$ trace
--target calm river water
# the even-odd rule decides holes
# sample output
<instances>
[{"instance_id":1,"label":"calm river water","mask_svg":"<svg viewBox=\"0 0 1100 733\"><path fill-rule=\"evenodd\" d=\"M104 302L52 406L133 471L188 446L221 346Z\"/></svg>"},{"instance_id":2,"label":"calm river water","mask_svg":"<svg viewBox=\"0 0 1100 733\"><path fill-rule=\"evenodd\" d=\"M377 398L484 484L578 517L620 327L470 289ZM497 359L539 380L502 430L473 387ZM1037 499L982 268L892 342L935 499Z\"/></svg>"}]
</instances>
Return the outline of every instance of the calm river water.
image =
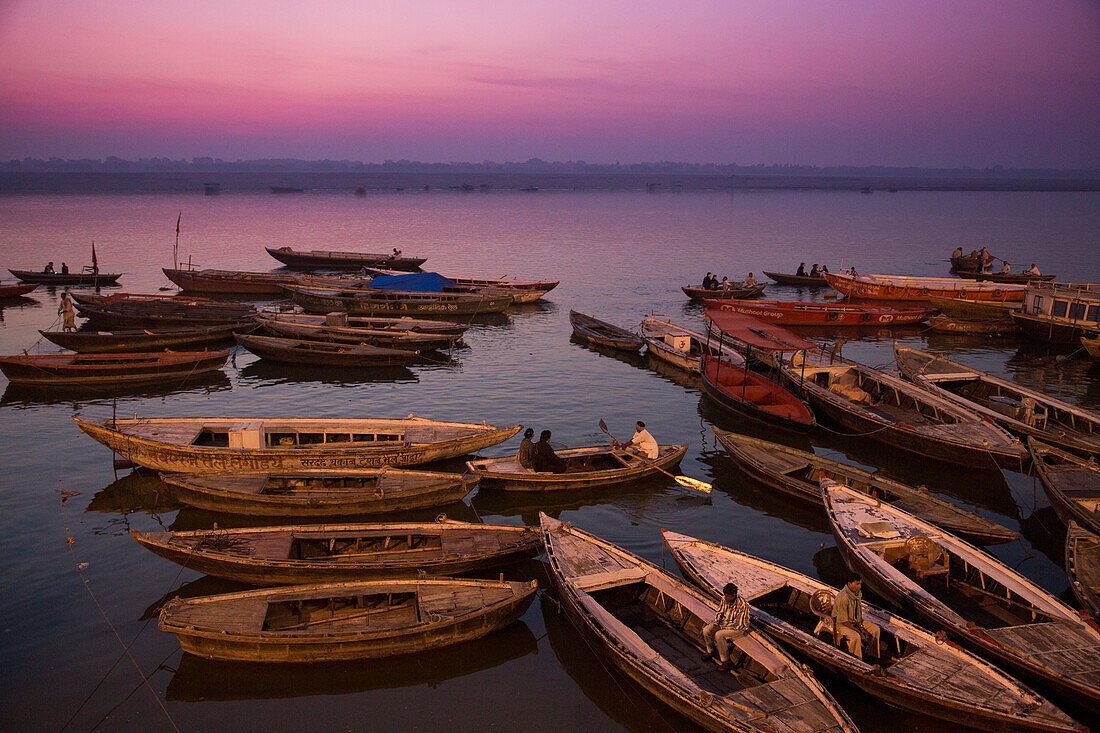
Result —
<instances>
[{"instance_id":1,"label":"calm river water","mask_svg":"<svg viewBox=\"0 0 1100 733\"><path fill-rule=\"evenodd\" d=\"M600 418L622 437L642 418L660 442L691 442L682 472L716 484L709 498L667 481L550 497L475 493L470 501L416 514L531 525L543 510L673 568L659 541L662 526L741 549L836 583L843 567L822 513L771 494L738 470L713 439L709 426L740 427L701 396L698 384L653 370L644 359L613 358L570 342L570 308L630 327L650 312L699 326L703 311L685 300L679 286L697 283L708 269L735 279L767 269L792 272L801 260L863 271L945 276L950 251L985 246L1020 269L1033 261L1063 279L1100 281L1100 195L1090 193L777 192L660 194L633 192L306 194L292 196L160 194L6 196L0 199L0 267L39 270L47 261L88 264L93 239L102 270L123 273L120 291L155 292L169 284L158 268L170 264L177 217L182 213L180 253L200 267L264 270L276 267L263 246L416 253L443 273L561 280L546 300L476 324L451 361L368 375L274 367L243 351L217 376L192 384L106 393L62 394L18 389L0 378L0 527L5 557L0 569L0 669L0 727L6 730L392 730L692 730L691 726L607 668L546 596L535 602L521 621L476 643L387 661L289 667L213 663L182 655L175 638L156 629L157 606L177 593L192 595L235 589L155 557L128 538L127 530L232 526L245 520L179 508L154 476L113 470L109 451L76 431L71 416L287 416L421 416L551 428L556 447L601 443ZM1033 478L1014 473L952 468L894 453L873 443L819 430L809 438L815 449L919 483L1022 532L1021 542L993 547L993 553L1056 594L1069 598L1061 556L1061 528ZM945 338L912 328L846 333L845 355L876 366L891 362L890 339L937 351L1095 409L1100 408L1100 367L1080 357L1046 367L1020 359L1015 339ZM41 288L28 298L0 304L0 353L55 349L36 334L54 324L59 291ZM824 678L864 731L950 727L881 706L841 680ZM766 298L818 299L825 293L770 286ZM544 563L535 561L507 569L511 577L546 579ZM485 452L497 456L516 450L515 440Z\"/></svg>"}]
</instances>

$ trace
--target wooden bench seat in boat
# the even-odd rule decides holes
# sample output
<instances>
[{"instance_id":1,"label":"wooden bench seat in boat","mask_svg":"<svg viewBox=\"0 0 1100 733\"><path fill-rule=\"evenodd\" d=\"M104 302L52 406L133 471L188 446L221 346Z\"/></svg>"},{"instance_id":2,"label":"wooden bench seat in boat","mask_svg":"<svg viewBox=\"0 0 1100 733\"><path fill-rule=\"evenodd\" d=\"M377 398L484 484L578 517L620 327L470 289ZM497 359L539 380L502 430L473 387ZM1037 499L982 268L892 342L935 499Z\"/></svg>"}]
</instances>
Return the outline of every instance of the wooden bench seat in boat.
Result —
<instances>
[{"instance_id":1,"label":"wooden bench seat in boat","mask_svg":"<svg viewBox=\"0 0 1100 733\"><path fill-rule=\"evenodd\" d=\"M731 368L721 370L716 383L720 386L740 386L744 384L745 380L744 370Z\"/></svg>"}]
</instances>

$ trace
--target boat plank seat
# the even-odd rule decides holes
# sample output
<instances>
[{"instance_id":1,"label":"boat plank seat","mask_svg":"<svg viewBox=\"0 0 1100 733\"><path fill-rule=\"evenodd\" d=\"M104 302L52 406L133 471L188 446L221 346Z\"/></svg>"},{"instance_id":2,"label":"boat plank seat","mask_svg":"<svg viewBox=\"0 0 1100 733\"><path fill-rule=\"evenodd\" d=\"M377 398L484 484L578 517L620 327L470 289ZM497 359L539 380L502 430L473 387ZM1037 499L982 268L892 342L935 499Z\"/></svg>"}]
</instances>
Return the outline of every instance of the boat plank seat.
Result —
<instances>
[{"instance_id":1,"label":"boat plank seat","mask_svg":"<svg viewBox=\"0 0 1100 733\"><path fill-rule=\"evenodd\" d=\"M1082 627L1063 622L1047 622L998 628L985 629L987 634L1003 644L1016 648L1052 668L1094 684L1100 684L1100 643Z\"/></svg>"},{"instance_id":2,"label":"boat plank seat","mask_svg":"<svg viewBox=\"0 0 1100 733\"><path fill-rule=\"evenodd\" d=\"M245 599L229 603L225 603L207 607L202 605L181 608L176 611L179 622L199 628L212 628L229 632L247 633L261 630L268 613L269 603L265 600Z\"/></svg>"},{"instance_id":3,"label":"boat plank seat","mask_svg":"<svg viewBox=\"0 0 1100 733\"><path fill-rule=\"evenodd\" d=\"M769 715L765 725L769 729L778 733L839 730L834 717L821 701L816 699L806 699L809 692L801 682L793 679L786 679L750 687L730 695L729 699L737 704L759 709Z\"/></svg>"},{"instance_id":4,"label":"boat plank seat","mask_svg":"<svg viewBox=\"0 0 1100 733\"><path fill-rule=\"evenodd\" d=\"M728 369L723 369L717 378L717 384L721 386L742 386L745 382L745 374L743 370L739 369L730 368Z\"/></svg>"},{"instance_id":5,"label":"boat plank seat","mask_svg":"<svg viewBox=\"0 0 1100 733\"><path fill-rule=\"evenodd\" d=\"M608 588L644 581L648 575L647 571L634 567L629 567L606 572L595 573L574 578L573 583L578 589L589 593Z\"/></svg>"},{"instance_id":6,"label":"boat plank seat","mask_svg":"<svg viewBox=\"0 0 1100 733\"><path fill-rule=\"evenodd\" d=\"M589 543L563 532L558 541L560 548L560 554L569 558L570 569L565 573L570 579L628 568L634 568L633 564L627 565L611 554L595 548Z\"/></svg>"},{"instance_id":7,"label":"boat plank seat","mask_svg":"<svg viewBox=\"0 0 1100 733\"><path fill-rule=\"evenodd\" d=\"M986 705L1009 702L1011 708L1020 701L1004 686L996 683L995 678L979 674L973 674L972 669L952 655L943 653L934 647L925 647L910 653L888 668L890 674L899 678L934 687L956 698Z\"/></svg>"},{"instance_id":8,"label":"boat plank seat","mask_svg":"<svg viewBox=\"0 0 1100 733\"><path fill-rule=\"evenodd\" d=\"M905 541L905 548L907 552L909 569L919 580L938 575L949 575L949 557L942 547L930 538L924 535L917 534L910 537Z\"/></svg>"},{"instance_id":9,"label":"boat plank seat","mask_svg":"<svg viewBox=\"0 0 1100 733\"><path fill-rule=\"evenodd\" d=\"M119 428L121 432L135 437L178 445L191 445L203 433L203 426L195 423L167 424L152 424L139 423L131 425L123 426Z\"/></svg>"},{"instance_id":10,"label":"boat plank seat","mask_svg":"<svg viewBox=\"0 0 1100 733\"><path fill-rule=\"evenodd\" d=\"M290 557L290 553L294 540L293 533L289 532L266 533L248 541L249 553L255 558L262 558L285 559Z\"/></svg>"},{"instance_id":11,"label":"boat plank seat","mask_svg":"<svg viewBox=\"0 0 1100 733\"><path fill-rule=\"evenodd\" d=\"M764 386L746 386L739 393L733 392L733 396L740 397L745 401L758 405L768 405L773 403L775 395L774 390Z\"/></svg>"},{"instance_id":12,"label":"boat plank seat","mask_svg":"<svg viewBox=\"0 0 1100 733\"><path fill-rule=\"evenodd\" d=\"M442 552L447 555L462 554L495 550L501 547L503 538L498 533L472 530L445 530L441 536L441 544ZM522 536L517 533L513 535L507 535L515 542Z\"/></svg>"}]
</instances>

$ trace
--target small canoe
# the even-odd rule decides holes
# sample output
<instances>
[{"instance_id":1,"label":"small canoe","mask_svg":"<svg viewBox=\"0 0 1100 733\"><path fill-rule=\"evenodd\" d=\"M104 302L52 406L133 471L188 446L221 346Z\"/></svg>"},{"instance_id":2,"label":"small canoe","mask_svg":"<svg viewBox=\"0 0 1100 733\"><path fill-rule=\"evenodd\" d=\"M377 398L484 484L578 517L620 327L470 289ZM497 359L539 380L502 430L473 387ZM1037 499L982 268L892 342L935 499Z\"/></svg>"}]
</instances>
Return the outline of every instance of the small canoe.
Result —
<instances>
[{"instance_id":1,"label":"small canoe","mask_svg":"<svg viewBox=\"0 0 1100 733\"><path fill-rule=\"evenodd\" d=\"M932 317L929 321L931 330L940 333L967 335L977 334L986 335L1001 335L1016 334L1020 332L1020 328L1011 317L988 320L963 320L940 315Z\"/></svg>"},{"instance_id":2,"label":"small canoe","mask_svg":"<svg viewBox=\"0 0 1100 733\"><path fill-rule=\"evenodd\" d=\"M908 453L968 467L1000 465L1018 470L1027 459L1027 448L1010 433L957 403L903 379L859 363L838 357L818 362L803 352L795 362L782 364L782 372L793 389L800 390L817 410L821 411L853 433L887 444Z\"/></svg>"},{"instance_id":3,"label":"small canoe","mask_svg":"<svg viewBox=\"0 0 1100 733\"><path fill-rule=\"evenodd\" d=\"M1064 524L1074 521L1083 528L1095 534L1100 534L1100 467L1095 456L1087 460L1029 437L1029 446L1035 471L1050 503Z\"/></svg>"},{"instance_id":4,"label":"small canoe","mask_svg":"<svg viewBox=\"0 0 1100 733\"><path fill-rule=\"evenodd\" d=\"M744 287L737 286L726 289L706 289L698 287L684 286L681 289L690 300L700 300L709 299L720 300L754 298L761 294L765 291L766 285L759 285Z\"/></svg>"},{"instance_id":5,"label":"small canoe","mask_svg":"<svg viewBox=\"0 0 1100 733\"><path fill-rule=\"evenodd\" d=\"M174 487L175 496L180 502L214 512L253 516L310 517L328 517L383 513L431 507L462 500L477 484L476 476L400 469L386 467L381 469L337 469L304 471L291 473L163 473L161 479Z\"/></svg>"},{"instance_id":6,"label":"small canoe","mask_svg":"<svg viewBox=\"0 0 1100 733\"><path fill-rule=\"evenodd\" d=\"M802 276L794 274L787 274L775 272L763 271L764 275L781 285L786 285L812 287L827 287L828 283L824 276Z\"/></svg>"},{"instance_id":7,"label":"small canoe","mask_svg":"<svg viewBox=\"0 0 1100 733\"><path fill-rule=\"evenodd\" d=\"M136 541L154 554L201 573L260 586L302 583L330 583L398 577L414 577L421 573L447 575L479 571L529 558L541 552L541 538L536 528L459 522L442 517L436 522L410 523L336 524L254 527L188 531L130 532Z\"/></svg>"},{"instance_id":8,"label":"small canoe","mask_svg":"<svg viewBox=\"0 0 1100 733\"><path fill-rule=\"evenodd\" d=\"M1084 609L1095 619L1100 618L1100 537L1082 528L1071 520L1068 525L1065 547L1065 557L1066 569L1070 582L1071 589Z\"/></svg>"},{"instance_id":9,"label":"small canoe","mask_svg":"<svg viewBox=\"0 0 1100 733\"><path fill-rule=\"evenodd\" d=\"M533 601L538 582L513 582L444 578L401 579L289 586L170 601L161 609L159 628L176 635L184 652L208 659L274 663L304 663L379 658L422 652L482 637L516 620Z\"/></svg>"},{"instance_id":10,"label":"small canoe","mask_svg":"<svg viewBox=\"0 0 1100 733\"><path fill-rule=\"evenodd\" d=\"M1078 703L1100 711L1100 630L1045 590L982 550L889 504L876 501L833 482L823 480L822 493L839 550L849 568L860 575L876 594L905 608L914 609L919 616L981 650L987 656L1037 678Z\"/></svg>"},{"instance_id":11,"label":"small canoe","mask_svg":"<svg viewBox=\"0 0 1100 733\"><path fill-rule=\"evenodd\" d=\"M177 380L222 368L227 361L230 350L221 351L98 354L47 354L0 357L0 369L11 382L30 385L101 385L143 383L170 380Z\"/></svg>"},{"instance_id":12,"label":"small canoe","mask_svg":"<svg viewBox=\"0 0 1100 733\"><path fill-rule=\"evenodd\" d=\"M880 628L879 650L865 648L862 659L851 654L843 642L835 642L831 610L837 590L820 581L760 558L662 529L663 539L684 576L715 598L721 599L723 586L732 582L751 605L753 621L775 640L835 672L839 672L868 693L885 702L960 725L991 731L1018 730L1079 731L1076 722L1048 701L986 661L952 643L946 643L931 632L891 612L862 602L862 618Z\"/></svg>"},{"instance_id":13,"label":"small canoe","mask_svg":"<svg viewBox=\"0 0 1100 733\"><path fill-rule=\"evenodd\" d=\"M1100 359L1100 336L1092 338L1085 337L1081 337L1081 342L1087 353L1094 359Z\"/></svg>"},{"instance_id":14,"label":"small canoe","mask_svg":"<svg viewBox=\"0 0 1100 733\"><path fill-rule=\"evenodd\" d=\"M0 283L0 299L19 297L27 294L35 290L40 285L37 283L21 283Z\"/></svg>"},{"instance_id":15,"label":"small canoe","mask_svg":"<svg viewBox=\"0 0 1100 733\"><path fill-rule=\"evenodd\" d=\"M718 355L730 366L736 368L744 367L744 357L732 347L724 345L720 347L717 340L710 340L704 335L665 320L649 317L641 322L640 330L649 354L683 371L697 374L700 370L700 359L703 354Z\"/></svg>"},{"instance_id":16,"label":"small canoe","mask_svg":"<svg viewBox=\"0 0 1100 733\"><path fill-rule=\"evenodd\" d=\"M567 464L564 473L537 472L519 465L514 455L492 459L478 459L467 462L467 469L479 478L480 485L485 488L512 491L552 491L584 488L631 482L657 474L662 469L667 472L679 464L686 453L688 444L672 445L660 445L657 458L644 460L628 451L614 449L609 446L597 446L568 449L555 452Z\"/></svg>"},{"instance_id":17,"label":"small canoe","mask_svg":"<svg viewBox=\"0 0 1100 733\"><path fill-rule=\"evenodd\" d=\"M932 392L990 420L1016 435L1034 437L1062 448L1085 455L1100 455L1100 414L1049 396L1044 393L933 354L903 346L895 342L894 351L899 371L909 380Z\"/></svg>"},{"instance_id":18,"label":"small canoe","mask_svg":"<svg viewBox=\"0 0 1100 733\"><path fill-rule=\"evenodd\" d=\"M101 273L85 272L63 273L47 273L9 269L9 272L22 282L59 286L98 285L113 285L121 277L121 273Z\"/></svg>"},{"instance_id":19,"label":"small canoe","mask_svg":"<svg viewBox=\"0 0 1100 733\"><path fill-rule=\"evenodd\" d=\"M194 293L235 294L243 295L281 297L282 293L280 286L286 284L297 284L301 282L300 276L292 273L233 271L211 269L193 270L161 268L166 277L183 291Z\"/></svg>"},{"instance_id":20,"label":"small canoe","mask_svg":"<svg viewBox=\"0 0 1100 733\"><path fill-rule=\"evenodd\" d=\"M956 274L960 278L982 282L1025 284L1031 281L1053 281L1056 275L1029 275L1021 273L987 273L971 271L957 271Z\"/></svg>"},{"instance_id":21,"label":"small canoe","mask_svg":"<svg viewBox=\"0 0 1100 733\"><path fill-rule=\"evenodd\" d=\"M982 301L951 297L945 297L930 295L928 299L932 307L940 311L944 315L959 320L999 320L1010 319L1013 311L1019 310L1021 303L1002 303L991 301Z\"/></svg>"},{"instance_id":22,"label":"small canoe","mask_svg":"<svg viewBox=\"0 0 1100 733\"><path fill-rule=\"evenodd\" d=\"M383 315L470 316L501 313L513 304L512 296L501 291L489 293L434 293L430 292L316 287L282 286L288 297L307 311L314 313L344 312L350 315Z\"/></svg>"},{"instance_id":23,"label":"small canoe","mask_svg":"<svg viewBox=\"0 0 1100 733\"><path fill-rule=\"evenodd\" d=\"M1011 302L1022 303L1026 289L1025 285L981 283L952 278L939 278L873 274L852 276L848 274L830 273L825 276L831 287L849 297L854 298L900 301L929 302L930 296L936 295L946 297L986 301Z\"/></svg>"},{"instance_id":24,"label":"small canoe","mask_svg":"<svg viewBox=\"0 0 1100 733\"><path fill-rule=\"evenodd\" d=\"M705 301L707 309L736 312L754 317L766 322L790 326L896 326L917 324L928 319L934 312L928 308L899 308L871 305L835 304L807 302L754 300Z\"/></svg>"},{"instance_id":25,"label":"small canoe","mask_svg":"<svg viewBox=\"0 0 1100 733\"><path fill-rule=\"evenodd\" d=\"M701 359L701 373L705 394L720 406L733 413L782 429L800 433L809 432L817 423L811 409L795 395L777 384L743 366L738 369L715 357L706 356Z\"/></svg>"},{"instance_id":26,"label":"small canoe","mask_svg":"<svg viewBox=\"0 0 1100 733\"><path fill-rule=\"evenodd\" d=\"M643 688L646 693L708 730L748 732L783 731L854 733L855 725L808 670L791 658L759 630L752 628L730 648L731 670L721 672L712 661L699 661L705 646L701 631L714 619L718 604L664 569L595 536L540 513L544 544L561 608L601 656Z\"/></svg>"},{"instance_id":27,"label":"small canoe","mask_svg":"<svg viewBox=\"0 0 1100 733\"><path fill-rule=\"evenodd\" d=\"M411 351L425 351L451 349L461 340L461 334L423 333L390 329L374 329L332 326L303 323L261 317L260 322L266 332L285 339L294 339L337 344L367 344L372 346Z\"/></svg>"},{"instance_id":28,"label":"small canoe","mask_svg":"<svg viewBox=\"0 0 1100 733\"><path fill-rule=\"evenodd\" d=\"M570 311L570 321L574 336L584 341L616 350L627 351L637 351L645 345L644 339L625 329L575 311Z\"/></svg>"},{"instance_id":29,"label":"small canoe","mask_svg":"<svg viewBox=\"0 0 1100 733\"><path fill-rule=\"evenodd\" d=\"M419 266L425 262L427 258L397 257L387 254L377 254L353 252L325 251L301 251L286 246L278 248L265 247L270 255L291 269L314 270L357 270L367 267L383 266L389 269L414 272L419 270Z\"/></svg>"},{"instance_id":30,"label":"small canoe","mask_svg":"<svg viewBox=\"0 0 1100 733\"><path fill-rule=\"evenodd\" d=\"M721 444L747 473L773 489L821 507L821 496L818 482L823 477L840 483L855 491L892 504L930 523L984 544L1007 542L1018 538L1018 533L936 496L923 486L915 487L836 461L801 450L728 431L712 426L712 430Z\"/></svg>"},{"instance_id":31,"label":"small canoe","mask_svg":"<svg viewBox=\"0 0 1100 733\"><path fill-rule=\"evenodd\" d=\"M406 419L280 418L179 418L73 419L79 429L133 463L164 472L289 472L322 469L359 469L427 463L473 453L512 438L521 427L430 420L411 415Z\"/></svg>"},{"instance_id":32,"label":"small canoe","mask_svg":"<svg viewBox=\"0 0 1100 733\"><path fill-rule=\"evenodd\" d=\"M352 367L397 366L408 364L416 358L418 352L380 347L367 344L348 344L252 335L236 334L238 344L263 359L284 363L347 368Z\"/></svg>"},{"instance_id":33,"label":"small canoe","mask_svg":"<svg viewBox=\"0 0 1100 733\"><path fill-rule=\"evenodd\" d=\"M43 337L63 348L82 353L150 352L177 348L183 346L192 347L231 341L235 332L246 332L257 328L256 323L242 326L230 325L181 328L143 329L115 331L38 331Z\"/></svg>"}]
</instances>

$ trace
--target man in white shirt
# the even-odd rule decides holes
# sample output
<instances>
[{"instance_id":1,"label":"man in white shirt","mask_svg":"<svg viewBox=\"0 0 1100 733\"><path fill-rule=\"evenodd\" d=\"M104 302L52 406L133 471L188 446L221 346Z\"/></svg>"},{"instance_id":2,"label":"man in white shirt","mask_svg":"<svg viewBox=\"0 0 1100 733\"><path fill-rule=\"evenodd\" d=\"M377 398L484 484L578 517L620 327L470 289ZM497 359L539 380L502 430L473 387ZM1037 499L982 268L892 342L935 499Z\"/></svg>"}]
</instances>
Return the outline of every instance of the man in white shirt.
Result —
<instances>
[{"instance_id":1,"label":"man in white shirt","mask_svg":"<svg viewBox=\"0 0 1100 733\"><path fill-rule=\"evenodd\" d=\"M657 442L647 430L644 422L638 421L636 424L636 431L632 439L625 444L621 444L622 449L623 448L639 454L651 460L656 459L659 453L659 447ZM616 440L613 444L616 447L620 447Z\"/></svg>"}]
</instances>

